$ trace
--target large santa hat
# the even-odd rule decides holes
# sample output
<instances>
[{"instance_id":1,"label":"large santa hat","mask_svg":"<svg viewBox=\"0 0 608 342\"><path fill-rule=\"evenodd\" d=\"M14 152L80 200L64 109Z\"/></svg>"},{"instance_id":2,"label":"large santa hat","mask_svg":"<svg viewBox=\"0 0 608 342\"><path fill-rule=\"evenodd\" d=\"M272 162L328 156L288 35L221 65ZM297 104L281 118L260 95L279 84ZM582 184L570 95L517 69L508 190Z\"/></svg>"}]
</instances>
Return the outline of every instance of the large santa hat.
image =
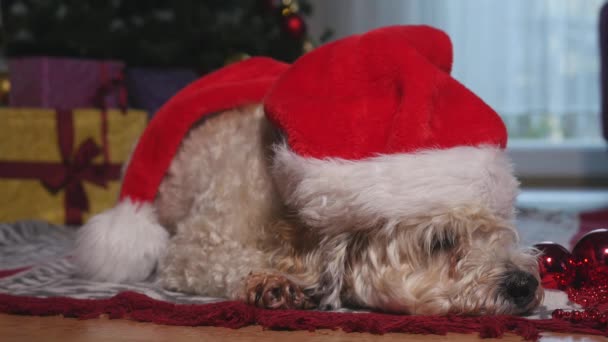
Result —
<instances>
[{"instance_id":1,"label":"large santa hat","mask_svg":"<svg viewBox=\"0 0 608 342\"><path fill-rule=\"evenodd\" d=\"M430 217L460 208L483 210L500 218L511 219L518 185L505 152L507 134L504 124L495 111L451 76L452 48L449 37L441 31L427 26L393 26L379 29L328 44L300 58L275 83L265 100L265 109L268 119L284 132L285 143L276 149L273 171L285 203L299 214L301 219L310 226L336 230L365 228L385 224L392 225L406 218Z\"/></svg>"},{"instance_id":2,"label":"large santa hat","mask_svg":"<svg viewBox=\"0 0 608 342\"><path fill-rule=\"evenodd\" d=\"M157 113L139 141L125 174L118 206L94 217L80 230L74 258L88 277L112 281L137 281L148 276L165 250L168 234L158 222L152 204L163 178L185 135L195 123L209 114L246 104L264 102L267 117L284 133L285 142L276 148L272 171L285 204L295 210L308 225L325 229L354 229L383 224L393 225L405 218L431 216L462 207L474 207L507 219L512 217L517 185L504 150L507 138L504 124L495 112L480 99L450 76L452 57L451 41L443 32L426 26L399 26L380 29L325 45L302 57L291 67L266 58L254 58L223 69L199 80L180 92Z\"/></svg>"},{"instance_id":3,"label":"large santa hat","mask_svg":"<svg viewBox=\"0 0 608 342\"><path fill-rule=\"evenodd\" d=\"M165 250L169 234L159 223L153 207L153 203L161 183L183 139L193 125L208 115L247 104L260 103L272 84L289 65L267 58L256 57L226 67L199 79L182 90L177 94L156 113L139 140L124 174L119 203L113 208L95 216L79 229L73 260L78 264L81 271L89 278L108 281L124 282L144 280L151 273Z\"/></svg>"}]
</instances>

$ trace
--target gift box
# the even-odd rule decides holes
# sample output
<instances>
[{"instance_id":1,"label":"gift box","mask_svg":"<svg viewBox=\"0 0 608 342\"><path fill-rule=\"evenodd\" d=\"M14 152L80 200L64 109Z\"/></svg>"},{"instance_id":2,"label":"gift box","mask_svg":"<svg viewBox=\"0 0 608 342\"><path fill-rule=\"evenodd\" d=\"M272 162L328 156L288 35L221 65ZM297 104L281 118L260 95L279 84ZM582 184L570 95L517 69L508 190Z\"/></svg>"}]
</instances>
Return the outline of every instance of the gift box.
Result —
<instances>
[{"instance_id":1,"label":"gift box","mask_svg":"<svg viewBox=\"0 0 608 342\"><path fill-rule=\"evenodd\" d=\"M0 199L0 222L10 222L21 220L38 219L60 224L78 225L91 216L113 206L118 198L121 166L127 159L134 144L147 123L147 114L143 111L132 111L87 109L63 110L0 108L0 118L3 123L0 127L0 187L2 195Z\"/></svg>"},{"instance_id":2,"label":"gift box","mask_svg":"<svg viewBox=\"0 0 608 342\"><path fill-rule=\"evenodd\" d=\"M8 63L11 88L9 99L9 105L13 107L71 108L99 107L112 108L124 108L126 104L126 87L124 83L124 64L120 61L45 57L25 57L9 59Z\"/></svg>"},{"instance_id":3,"label":"gift box","mask_svg":"<svg viewBox=\"0 0 608 342\"><path fill-rule=\"evenodd\" d=\"M129 97L129 102L133 107L146 110L151 116L167 101L175 94L184 87L198 78L197 74L193 70L176 68L172 69L136 68L127 68L127 86Z\"/></svg>"}]
</instances>

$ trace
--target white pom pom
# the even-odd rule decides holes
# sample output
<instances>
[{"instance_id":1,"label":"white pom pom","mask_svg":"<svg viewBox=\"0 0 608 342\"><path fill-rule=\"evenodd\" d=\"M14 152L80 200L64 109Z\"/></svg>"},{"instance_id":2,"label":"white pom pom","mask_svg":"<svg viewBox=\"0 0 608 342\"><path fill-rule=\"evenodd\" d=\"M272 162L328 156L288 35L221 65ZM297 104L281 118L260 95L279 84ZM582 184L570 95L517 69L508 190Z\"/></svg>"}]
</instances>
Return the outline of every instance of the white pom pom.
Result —
<instances>
[{"instance_id":1,"label":"white pom pom","mask_svg":"<svg viewBox=\"0 0 608 342\"><path fill-rule=\"evenodd\" d=\"M78 231L74 256L74 261L79 268L82 275L93 280L113 282L133 282L145 280L154 270L160 258L164 255L169 237L168 233L158 222L153 206L149 203L138 204L126 199L113 208L95 216Z\"/></svg>"}]
</instances>

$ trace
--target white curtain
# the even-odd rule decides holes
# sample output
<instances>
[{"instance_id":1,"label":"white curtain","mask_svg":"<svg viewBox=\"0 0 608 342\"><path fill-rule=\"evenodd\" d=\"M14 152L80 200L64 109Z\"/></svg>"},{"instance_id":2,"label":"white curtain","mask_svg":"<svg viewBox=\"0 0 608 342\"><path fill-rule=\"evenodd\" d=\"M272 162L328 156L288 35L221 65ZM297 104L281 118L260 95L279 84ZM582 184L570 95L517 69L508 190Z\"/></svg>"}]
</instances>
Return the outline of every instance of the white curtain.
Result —
<instances>
[{"instance_id":1,"label":"white curtain","mask_svg":"<svg viewBox=\"0 0 608 342\"><path fill-rule=\"evenodd\" d=\"M327 27L334 31L333 39L387 25L400 24L428 24L441 28L451 36L454 47L454 76L488 103L503 116L512 137L540 139L548 141L581 140L600 140L599 115L600 96L599 83L599 55L597 30L599 10L604 1L600 0L351 0L312 0L315 15L310 21L312 33L317 34Z\"/></svg>"}]
</instances>

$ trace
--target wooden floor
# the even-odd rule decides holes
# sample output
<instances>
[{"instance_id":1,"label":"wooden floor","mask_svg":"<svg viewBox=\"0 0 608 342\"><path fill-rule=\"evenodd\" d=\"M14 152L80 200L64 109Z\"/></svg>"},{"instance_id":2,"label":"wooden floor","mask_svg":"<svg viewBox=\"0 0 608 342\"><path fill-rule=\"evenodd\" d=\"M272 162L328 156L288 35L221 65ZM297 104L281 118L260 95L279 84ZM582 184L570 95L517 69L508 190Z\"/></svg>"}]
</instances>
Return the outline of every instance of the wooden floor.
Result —
<instances>
[{"instance_id":1,"label":"wooden floor","mask_svg":"<svg viewBox=\"0 0 608 342\"><path fill-rule=\"evenodd\" d=\"M298 342L304 341L321 342L356 341L354 342L371 341L377 342L394 341L406 342L415 341L449 341L456 342L461 341L482 340L472 335L451 334L446 336L426 335L388 334L382 336L359 333L346 333L338 331L319 331L315 332L299 331L265 331L258 327L249 327L236 330L221 328L197 327L177 327L133 322L122 320L112 320L100 319L83 321L58 317L36 317L4 315L0 314L0 342L24 341L101 342L139 341L152 342L162 341L181 342L194 341L198 342L229 341L263 341ZM579 342L606 341L603 337L589 337L578 335L571 336L555 334L544 334L542 341L575 341ZM482 341L499 341L506 342L521 341L520 337L513 335L508 335L501 339L491 340L487 339Z\"/></svg>"}]
</instances>

